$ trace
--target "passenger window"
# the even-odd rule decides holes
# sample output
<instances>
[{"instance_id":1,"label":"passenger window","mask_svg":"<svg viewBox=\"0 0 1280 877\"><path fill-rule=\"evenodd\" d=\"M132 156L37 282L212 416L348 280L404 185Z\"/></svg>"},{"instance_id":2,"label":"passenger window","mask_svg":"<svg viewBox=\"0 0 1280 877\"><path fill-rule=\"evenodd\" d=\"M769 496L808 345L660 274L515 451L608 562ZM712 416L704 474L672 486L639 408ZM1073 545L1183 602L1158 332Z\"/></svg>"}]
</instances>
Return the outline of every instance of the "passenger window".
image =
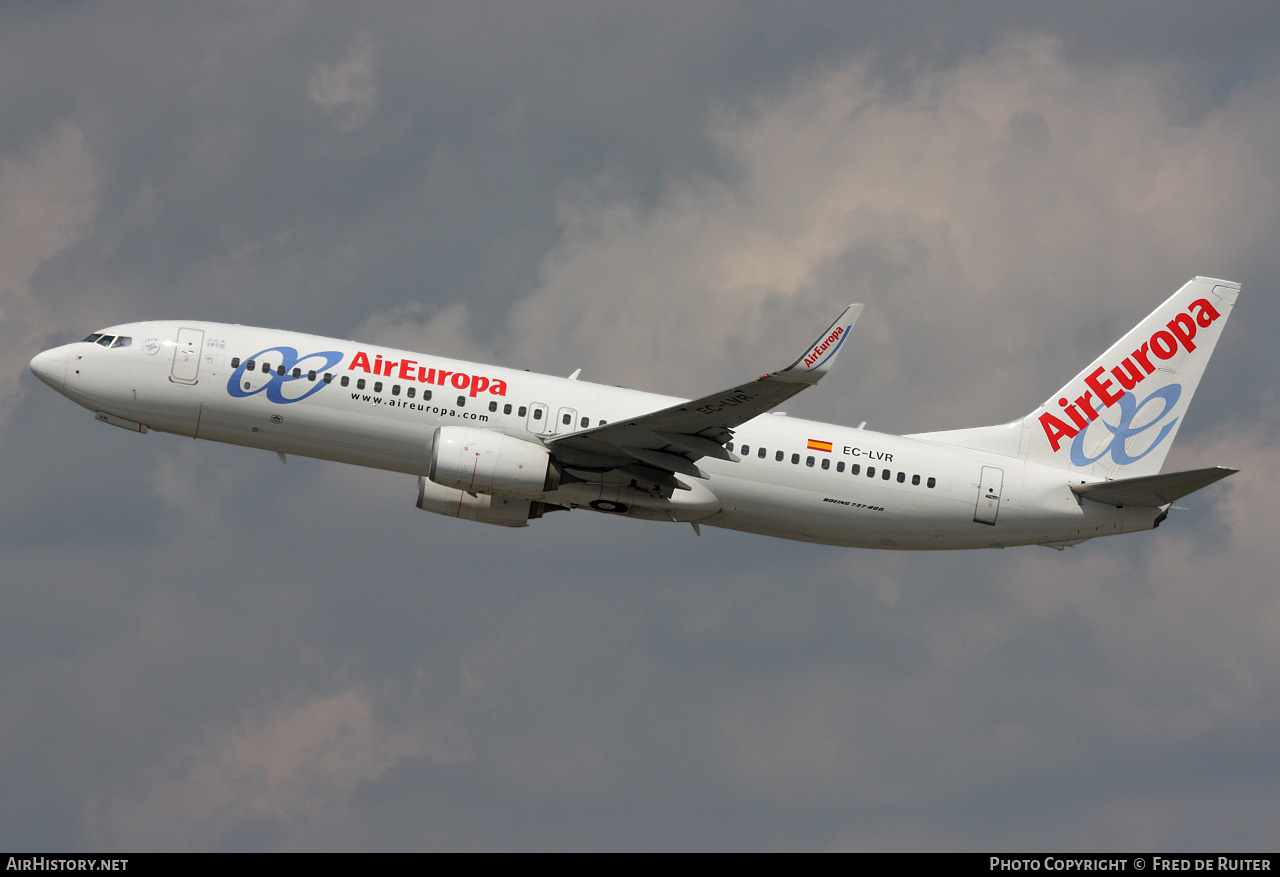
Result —
<instances>
[{"instance_id":1,"label":"passenger window","mask_svg":"<svg viewBox=\"0 0 1280 877\"><path fill-rule=\"evenodd\" d=\"M131 337L125 336L119 336L111 347L118 348L127 347L131 345Z\"/></svg>"},{"instance_id":2,"label":"passenger window","mask_svg":"<svg viewBox=\"0 0 1280 877\"><path fill-rule=\"evenodd\" d=\"M764 447L759 447L757 453L757 454L760 459L765 459L767 452Z\"/></svg>"},{"instance_id":3,"label":"passenger window","mask_svg":"<svg viewBox=\"0 0 1280 877\"><path fill-rule=\"evenodd\" d=\"M340 384L343 388L349 386L349 376L343 375L340 380Z\"/></svg>"},{"instance_id":4,"label":"passenger window","mask_svg":"<svg viewBox=\"0 0 1280 877\"><path fill-rule=\"evenodd\" d=\"M598 426L602 426L607 424L608 422L609 421L603 419L598 421Z\"/></svg>"},{"instance_id":5,"label":"passenger window","mask_svg":"<svg viewBox=\"0 0 1280 877\"><path fill-rule=\"evenodd\" d=\"M580 421L580 428L587 428L589 425L589 418L583 416Z\"/></svg>"},{"instance_id":6,"label":"passenger window","mask_svg":"<svg viewBox=\"0 0 1280 877\"><path fill-rule=\"evenodd\" d=\"M920 475L916 474L912 476L912 482L913 486L918 486L921 481Z\"/></svg>"},{"instance_id":7,"label":"passenger window","mask_svg":"<svg viewBox=\"0 0 1280 877\"><path fill-rule=\"evenodd\" d=\"M734 442L728 442L725 446L726 450L730 452L734 451Z\"/></svg>"},{"instance_id":8,"label":"passenger window","mask_svg":"<svg viewBox=\"0 0 1280 877\"><path fill-rule=\"evenodd\" d=\"M391 391L392 396L397 396L400 394L401 386L397 384L392 386Z\"/></svg>"},{"instance_id":9,"label":"passenger window","mask_svg":"<svg viewBox=\"0 0 1280 877\"><path fill-rule=\"evenodd\" d=\"M842 461L838 461L836 467L836 471L839 473L843 473L845 468L845 463Z\"/></svg>"},{"instance_id":10,"label":"passenger window","mask_svg":"<svg viewBox=\"0 0 1280 877\"><path fill-rule=\"evenodd\" d=\"M423 391L423 397L424 401L429 401L432 397L432 391L428 389Z\"/></svg>"},{"instance_id":11,"label":"passenger window","mask_svg":"<svg viewBox=\"0 0 1280 877\"><path fill-rule=\"evenodd\" d=\"M876 470L875 467L869 466L867 469L867 478L874 478Z\"/></svg>"},{"instance_id":12,"label":"passenger window","mask_svg":"<svg viewBox=\"0 0 1280 877\"><path fill-rule=\"evenodd\" d=\"M308 371L308 380L312 382L316 380L317 373L313 370Z\"/></svg>"},{"instance_id":13,"label":"passenger window","mask_svg":"<svg viewBox=\"0 0 1280 877\"><path fill-rule=\"evenodd\" d=\"M504 415L510 415L512 412L512 405L509 403L503 405L503 411Z\"/></svg>"},{"instance_id":14,"label":"passenger window","mask_svg":"<svg viewBox=\"0 0 1280 877\"><path fill-rule=\"evenodd\" d=\"M527 406L520 406L518 410L518 416L522 418L526 416L527 412Z\"/></svg>"},{"instance_id":15,"label":"passenger window","mask_svg":"<svg viewBox=\"0 0 1280 877\"><path fill-rule=\"evenodd\" d=\"M366 383L365 379L357 379L357 390L361 390L365 389Z\"/></svg>"},{"instance_id":16,"label":"passenger window","mask_svg":"<svg viewBox=\"0 0 1280 877\"><path fill-rule=\"evenodd\" d=\"M905 472L898 472L896 479L898 483L905 483Z\"/></svg>"},{"instance_id":17,"label":"passenger window","mask_svg":"<svg viewBox=\"0 0 1280 877\"><path fill-rule=\"evenodd\" d=\"M850 469L850 474L857 476L860 472L860 464L851 464Z\"/></svg>"},{"instance_id":18,"label":"passenger window","mask_svg":"<svg viewBox=\"0 0 1280 877\"><path fill-rule=\"evenodd\" d=\"M830 458L823 458L821 465L822 469L826 470L830 468Z\"/></svg>"},{"instance_id":19,"label":"passenger window","mask_svg":"<svg viewBox=\"0 0 1280 877\"><path fill-rule=\"evenodd\" d=\"M749 445L744 443L741 447L741 454L745 456L749 455L750 449ZM730 444L728 449L732 451L732 444Z\"/></svg>"},{"instance_id":20,"label":"passenger window","mask_svg":"<svg viewBox=\"0 0 1280 877\"><path fill-rule=\"evenodd\" d=\"M784 451L778 450L775 455L775 459L779 462L783 461L784 457Z\"/></svg>"},{"instance_id":21,"label":"passenger window","mask_svg":"<svg viewBox=\"0 0 1280 877\"><path fill-rule=\"evenodd\" d=\"M246 364L246 371L253 371L255 368L255 361L251 359ZM265 367L264 363L264 370L266 370ZM234 361L232 365L235 365Z\"/></svg>"},{"instance_id":22,"label":"passenger window","mask_svg":"<svg viewBox=\"0 0 1280 877\"><path fill-rule=\"evenodd\" d=\"M332 373L325 373L323 377L324 383L328 384L332 382L333 378Z\"/></svg>"},{"instance_id":23,"label":"passenger window","mask_svg":"<svg viewBox=\"0 0 1280 877\"><path fill-rule=\"evenodd\" d=\"M407 397L411 399L416 396L416 388L411 386L407 388L406 393Z\"/></svg>"},{"instance_id":24,"label":"passenger window","mask_svg":"<svg viewBox=\"0 0 1280 877\"><path fill-rule=\"evenodd\" d=\"M104 335L99 337L96 343L100 345L105 347L109 347L114 339L114 336Z\"/></svg>"},{"instance_id":25,"label":"passenger window","mask_svg":"<svg viewBox=\"0 0 1280 877\"><path fill-rule=\"evenodd\" d=\"M497 401L490 401L488 409L491 412L497 412Z\"/></svg>"},{"instance_id":26,"label":"passenger window","mask_svg":"<svg viewBox=\"0 0 1280 877\"><path fill-rule=\"evenodd\" d=\"M286 368L284 364L278 365L277 374L279 376L284 376L286 372Z\"/></svg>"},{"instance_id":27,"label":"passenger window","mask_svg":"<svg viewBox=\"0 0 1280 877\"><path fill-rule=\"evenodd\" d=\"M936 484L936 479L933 477L929 477L927 480L927 488L934 488Z\"/></svg>"},{"instance_id":28,"label":"passenger window","mask_svg":"<svg viewBox=\"0 0 1280 877\"><path fill-rule=\"evenodd\" d=\"M373 390L376 394L382 392L383 386L382 382L374 382Z\"/></svg>"},{"instance_id":29,"label":"passenger window","mask_svg":"<svg viewBox=\"0 0 1280 877\"><path fill-rule=\"evenodd\" d=\"M815 464L815 458L812 456L808 456L806 459L806 466L812 468Z\"/></svg>"},{"instance_id":30,"label":"passenger window","mask_svg":"<svg viewBox=\"0 0 1280 877\"><path fill-rule=\"evenodd\" d=\"M233 369L239 367L241 361L239 357L233 357L231 362L231 366Z\"/></svg>"},{"instance_id":31,"label":"passenger window","mask_svg":"<svg viewBox=\"0 0 1280 877\"><path fill-rule=\"evenodd\" d=\"M301 369L296 367L292 371L292 378L297 379L301 377Z\"/></svg>"},{"instance_id":32,"label":"passenger window","mask_svg":"<svg viewBox=\"0 0 1280 877\"><path fill-rule=\"evenodd\" d=\"M535 409L533 413L534 420L541 420L543 412L542 409Z\"/></svg>"},{"instance_id":33,"label":"passenger window","mask_svg":"<svg viewBox=\"0 0 1280 877\"><path fill-rule=\"evenodd\" d=\"M888 480L892 477L892 472L886 468L882 470L882 480Z\"/></svg>"},{"instance_id":34,"label":"passenger window","mask_svg":"<svg viewBox=\"0 0 1280 877\"><path fill-rule=\"evenodd\" d=\"M800 458L798 453L793 453L791 459L792 465L798 465Z\"/></svg>"},{"instance_id":35,"label":"passenger window","mask_svg":"<svg viewBox=\"0 0 1280 877\"><path fill-rule=\"evenodd\" d=\"M466 400L466 396L458 396L457 399L457 407L465 407Z\"/></svg>"},{"instance_id":36,"label":"passenger window","mask_svg":"<svg viewBox=\"0 0 1280 877\"><path fill-rule=\"evenodd\" d=\"M571 425L571 415L566 412L563 416L562 421L564 425Z\"/></svg>"}]
</instances>

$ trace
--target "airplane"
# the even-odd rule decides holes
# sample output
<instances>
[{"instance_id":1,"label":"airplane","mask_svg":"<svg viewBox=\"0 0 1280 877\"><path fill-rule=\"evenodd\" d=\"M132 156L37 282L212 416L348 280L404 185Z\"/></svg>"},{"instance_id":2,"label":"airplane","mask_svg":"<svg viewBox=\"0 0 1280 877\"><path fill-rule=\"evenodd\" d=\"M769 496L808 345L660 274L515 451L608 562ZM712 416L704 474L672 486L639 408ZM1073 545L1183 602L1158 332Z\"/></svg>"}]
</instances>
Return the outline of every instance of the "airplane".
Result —
<instances>
[{"instance_id":1,"label":"airplane","mask_svg":"<svg viewBox=\"0 0 1280 877\"><path fill-rule=\"evenodd\" d=\"M255 448L417 475L417 507L439 515L520 528L552 511L584 509L623 517L711 526L816 543L879 549L965 549L1037 544L1060 549L1097 537L1156 528L1177 499L1238 471L1224 466L1161 474L1161 467L1241 287L1236 283L1197 276L1036 409L1007 424L900 436L789 417L773 409L828 374L863 308L853 303L790 366L693 401L525 371L286 331L195 321L150 321L113 326L36 355L29 365L38 379L88 410L101 422L141 433L153 430Z\"/></svg>"}]
</instances>

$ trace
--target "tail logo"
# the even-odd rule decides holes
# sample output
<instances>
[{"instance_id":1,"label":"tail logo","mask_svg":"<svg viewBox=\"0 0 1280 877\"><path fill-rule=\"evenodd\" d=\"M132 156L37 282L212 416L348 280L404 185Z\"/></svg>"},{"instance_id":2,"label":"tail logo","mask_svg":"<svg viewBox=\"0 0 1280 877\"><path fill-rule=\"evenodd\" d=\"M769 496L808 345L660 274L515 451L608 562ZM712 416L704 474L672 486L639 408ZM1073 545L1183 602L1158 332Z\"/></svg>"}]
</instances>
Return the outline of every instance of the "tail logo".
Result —
<instances>
[{"instance_id":1,"label":"tail logo","mask_svg":"<svg viewBox=\"0 0 1280 877\"><path fill-rule=\"evenodd\" d=\"M1070 457L1073 465L1083 467L1091 465L1109 454L1117 465L1127 465L1142 459L1165 440L1178 421L1178 416L1163 423L1175 407L1181 395L1182 388L1180 384L1172 383L1156 390L1139 402L1131 391L1119 399L1120 418L1114 426L1101 419L1099 421L1111 435L1111 439L1096 456L1089 457L1085 450L1088 429L1081 430L1075 437L1070 447ZM1160 425L1164 423L1155 438L1141 453L1131 454L1128 441ZM1135 427L1134 421L1144 409L1155 400L1159 400L1163 406L1157 416L1146 418L1143 424Z\"/></svg>"},{"instance_id":2,"label":"tail logo","mask_svg":"<svg viewBox=\"0 0 1280 877\"><path fill-rule=\"evenodd\" d=\"M1162 418L1173 406L1181 392L1180 385L1170 384L1151 394L1139 405L1131 391L1160 367L1158 361L1170 361L1182 350L1189 354L1198 348L1194 340L1199 330L1211 325L1222 316L1207 299L1197 299L1183 313L1179 313L1163 327L1153 333L1150 338L1108 371L1101 365L1084 377L1085 392L1072 401L1067 395L1057 400L1070 423L1045 410L1038 418L1052 450L1058 452L1064 439L1073 439L1071 455L1074 465L1087 465L1076 460L1083 457L1081 436L1107 410L1118 404L1122 407L1120 422L1127 431L1136 412L1154 398L1168 399ZM1117 461L1127 456L1118 433L1115 440L1121 442L1120 450L1114 455ZM1145 425L1137 428L1133 435L1150 427ZM1163 432L1153 447L1165 436ZM1128 458L1128 463L1140 458Z\"/></svg>"}]
</instances>

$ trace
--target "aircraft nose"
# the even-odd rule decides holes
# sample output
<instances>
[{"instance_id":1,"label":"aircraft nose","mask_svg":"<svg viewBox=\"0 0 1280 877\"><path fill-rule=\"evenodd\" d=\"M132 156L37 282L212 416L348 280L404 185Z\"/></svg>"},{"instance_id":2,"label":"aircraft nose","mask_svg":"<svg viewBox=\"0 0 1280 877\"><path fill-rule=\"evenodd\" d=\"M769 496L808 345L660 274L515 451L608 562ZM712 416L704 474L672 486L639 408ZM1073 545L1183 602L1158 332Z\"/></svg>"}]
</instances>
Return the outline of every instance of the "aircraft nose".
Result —
<instances>
[{"instance_id":1,"label":"aircraft nose","mask_svg":"<svg viewBox=\"0 0 1280 877\"><path fill-rule=\"evenodd\" d=\"M59 391L63 388L69 359L68 346L63 346L40 352L30 362L30 368L37 378L54 389Z\"/></svg>"}]
</instances>

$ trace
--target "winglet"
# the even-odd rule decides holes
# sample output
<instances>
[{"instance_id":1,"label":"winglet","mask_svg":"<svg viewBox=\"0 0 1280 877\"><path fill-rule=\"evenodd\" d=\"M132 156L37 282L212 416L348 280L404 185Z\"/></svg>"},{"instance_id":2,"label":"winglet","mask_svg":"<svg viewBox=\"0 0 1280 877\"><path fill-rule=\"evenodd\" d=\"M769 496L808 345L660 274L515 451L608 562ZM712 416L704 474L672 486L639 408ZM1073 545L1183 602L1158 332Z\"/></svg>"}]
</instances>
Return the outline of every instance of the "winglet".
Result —
<instances>
[{"instance_id":1,"label":"winglet","mask_svg":"<svg viewBox=\"0 0 1280 877\"><path fill-rule=\"evenodd\" d=\"M863 309L863 304L850 304L835 322L813 342L802 356L784 370L768 376L781 381L815 384L831 367L840 349Z\"/></svg>"}]
</instances>

